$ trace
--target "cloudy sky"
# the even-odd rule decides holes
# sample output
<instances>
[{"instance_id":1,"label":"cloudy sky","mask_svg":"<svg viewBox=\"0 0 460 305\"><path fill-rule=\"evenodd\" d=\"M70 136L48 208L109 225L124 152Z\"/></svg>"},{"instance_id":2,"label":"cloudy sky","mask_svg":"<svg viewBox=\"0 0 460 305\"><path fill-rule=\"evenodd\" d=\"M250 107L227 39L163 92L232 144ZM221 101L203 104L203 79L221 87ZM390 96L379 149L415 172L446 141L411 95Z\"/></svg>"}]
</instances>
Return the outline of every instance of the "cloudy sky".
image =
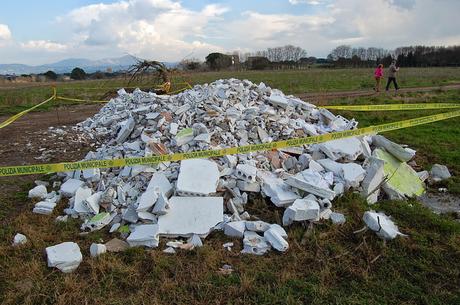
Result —
<instances>
[{"instance_id":1,"label":"cloudy sky","mask_svg":"<svg viewBox=\"0 0 460 305\"><path fill-rule=\"evenodd\" d=\"M2 1L0 12L0 63L44 64L71 57L97 59L133 54L140 57L165 61L177 61L188 57L203 58L211 51L229 52L234 51L249 52L287 44L294 44L306 49L310 56L326 56L336 45L347 44L354 46L394 48L398 46L418 44L433 45L447 45L460 44L460 0L239 0L181 0L67 0L63 1L41 0Z\"/></svg>"}]
</instances>

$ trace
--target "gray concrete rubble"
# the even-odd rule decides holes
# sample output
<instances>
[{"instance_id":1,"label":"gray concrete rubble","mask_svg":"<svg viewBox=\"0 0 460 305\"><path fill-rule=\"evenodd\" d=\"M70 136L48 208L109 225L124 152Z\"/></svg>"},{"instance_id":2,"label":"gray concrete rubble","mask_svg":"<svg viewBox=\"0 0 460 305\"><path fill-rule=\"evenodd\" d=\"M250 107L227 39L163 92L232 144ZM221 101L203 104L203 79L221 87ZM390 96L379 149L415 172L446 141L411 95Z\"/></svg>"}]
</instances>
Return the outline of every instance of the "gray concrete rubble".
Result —
<instances>
[{"instance_id":1,"label":"gray concrete rubble","mask_svg":"<svg viewBox=\"0 0 460 305\"><path fill-rule=\"evenodd\" d=\"M431 169L430 173L430 177L433 182L438 182L443 180L448 179L452 176L451 175L448 169L445 165L434 164Z\"/></svg>"},{"instance_id":2,"label":"gray concrete rubble","mask_svg":"<svg viewBox=\"0 0 460 305\"><path fill-rule=\"evenodd\" d=\"M83 258L79 247L77 243L71 242L65 242L54 246L46 247L46 253L47 257L48 267L54 267L60 270L65 273L69 273L77 269L81 262Z\"/></svg>"},{"instance_id":3,"label":"gray concrete rubble","mask_svg":"<svg viewBox=\"0 0 460 305\"><path fill-rule=\"evenodd\" d=\"M90 253L91 257L96 257L107 252L107 248L104 244L100 244L93 243L90 247Z\"/></svg>"},{"instance_id":4,"label":"gray concrete rubble","mask_svg":"<svg viewBox=\"0 0 460 305\"><path fill-rule=\"evenodd\" d=\"M168 252L199 247L213 231L222 230L229 239L243 239L243 253L264 254L272 248L283 253L289 247L287 233L280 224L264 222L265 211L254 209L254 199L262 202L257 208L275 210L283 215L282 225L291 225L306 221L313 224L330 219L334 224L344 223L346 215L335 213L331 201L349 191L360 192L371 204L381 198L405 198L418 195L423 189L423 183L406 161L412 159L415 152L378 136L365 136L353 137L316 144L265 150L269 143L356 129L358 123L262 84L255 84L248 80L224 79L209 84L199 85L175 95L159 95L137 89L130 93L122 90L94 115L74 127L82 136L97 140L97 146L84 157L85 161L108 160L163 156L162 162L113 168L75 170L58 174L51 185L38 184L30 193L37 213L52 214L58 201L68 205L63 212L70 218L80 218L82 234L104 229L115 238L105 244L107 252L123 251L129 246L157 247L161 239L177 238L178 247L167 246ZM235 148L248 145L263 149L250 153L241 148L239 154L214 157L197 151ZM195 158L181 161L174 161L170 154L182 153ZM390 176L395 167L403 169L401 174L397 171L397 179L383 181L384 177ZM443 178L444 172L435 169L430 176ZM93 246L94 253L100 253L102 246Z\"/></svg>"},{"instance_id":5,"label":"gray concrete rubble","mask_svg":"<svg viewBox=\"0 0 460 305\"><path fill-rule=\"evenodd\" d=\"M23 245L27 243L27 237L24 235L20 233L17 233L14 237L12 245L14 246L18 246Z\"/></svg>"},{"instance_id":6,"label":"gray concrete rubble","mask_svg":"<svg viewBox=\"0 0 460 305\"><path fill-rule=\"evenodd\" d=\"M399 232L398 228L394 223L388 216L383 213L379 213L374 211L368 211L364 213L363 219L367 227L376 233L380 237L383 239L389 240L393 239L399 235L406 236L400 232Z\"/></svg>"}]
</instances>

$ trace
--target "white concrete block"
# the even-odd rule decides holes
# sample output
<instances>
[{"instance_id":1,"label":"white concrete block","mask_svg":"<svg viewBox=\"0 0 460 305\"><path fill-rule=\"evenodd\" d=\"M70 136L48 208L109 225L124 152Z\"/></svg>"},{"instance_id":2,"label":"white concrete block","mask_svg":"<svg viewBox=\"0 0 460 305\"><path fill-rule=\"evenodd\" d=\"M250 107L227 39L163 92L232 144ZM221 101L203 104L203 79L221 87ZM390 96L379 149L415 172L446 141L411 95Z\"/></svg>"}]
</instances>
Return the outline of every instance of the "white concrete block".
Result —
<instances>
[{"instance_id":1,"label":"white concrete block","mask_svg":"<svg viewBox=\"0 0 460 305\"><path fill-rule=\"evenodd\" d=\"M314 220L319 218L320 207L318 202L312 200L306 199L297 199L293 204L286 209L283 215L283 225L285 226L290 225L294 221Z\"/></svg>"},{"instance_id":2,"label":"white concrete block","mask_svg":"<svg viewBox=\"0 0 460 305\"><path fill-rule=\"evenodd\" d=\"M347 160L352 161L356 160L363 152L360 140L355 137L351 138L347 138L330 141L323 143L319 145L320 149L331 159L335 161L336 160L343 158Z\"/></svg>"},{"instance_id":3,"label":"white concrete block","mask_svg":"<svg viewBox=\"0 0 460 305\"><path fill-rule=\"evenodd\" d=\"M12 245L15 246L17 246L22 245L27 243L27 237L24 235L20 233L17 233L14 237Z\"/></svg>"},{"instance_id":4,"label":"white concrete block","mask_svg":"<svg viewBox=\"0 0 460 305\"><path fill-rule=\"evenodd\" d=\"M154 204L155 204L158 198L158 195L154 188L148 188L140 197L138 206L136 209L137 212L143 212L147 211L152 208Z\"/></svg>"},{"instance_id":5,"label":"white concrete block","mask_svg":"<svg viewBox=\"0 0 460 305\"><path fill-rule=\"evenodd\" d=\"M167 214L158 217L159 233L163 236L172 236L170 237L181 236L188 237L194 234L204 237L219 223L223 221L223 197L173 197L169 199L170 208Z\"/></svg>"},{"instance_id":6,"label":"white concrete block","mask_svg":"<svg viewBox=\"0 0 460 305\"><path fill-rule=\"evenodd\" d=\"M235 175L236 177L240 179L251 183L256 181L257 173L257 167L246 164L240 164L236 166Z\"/></svg>"},{"instance_id":7,"label":"white concrete block","mask_svg":"<svg viewBox=\"0 0 460 305\"><path fill-rule=\"evenodd\" d=\"M359 187L359 186L361 182L364 178L366 172L362 167L361 165L354 163L347 163L342 165L342 176L346 183L346 186L349 187L355 188Z\"/></svg>"},{"instance_id":8,"label":"white concrete block","mask_svg":"<svg viewBox=\"0 0 460 305\"><path fill-rule=\"evenodd\" d=\"M263 255L270 250L271 247L267 242L264 237L261 236L255 232L250 231L246 231L244 234L243 245L243 250L240 252L246 254Z\"/></svg>"},{"instance_id":9,"label":"white concrete block","mask_svg":"<svg viewBox=\"0 0 460 305\"><path fill-rule=\"evenodd\" d=\"M105 245L103 244L92 243L90 247L90 253L91 257L96 257L102 254L107 252L107 249Z\"/></svg>"},{"instance_id":10,"label":"white concrete block","mask_svg":"<svg viewBox=\"0 0 460 305\"><path fill-rule=\"evenodd\" d=\"M46 248L46 251L48 267L55 267L65 273L69 273L77 269L83 258L79 247L77 243L71 242L65 242L60 244Z\"/></svg>"},{"instance_id":11,"label":"white concrete block","mask_svg":"<svg viewBox=\"0 0 460 305\"><path fill-rule=\"evenodd\" d=\"M102 196L103 192L96 192L89 197L84 200L83 203L87 209L89 211L94 214L98 214L100 209L99 203Z\"/></svg>"},{"instance_id":12,"label":"white concrete block","mask_svg":"<svg viewBox=\"0 0 460 305\"><path fill-rule=\"evenodd\" d=\"M275 249L281 252L283 252L287 251L289 247L288 243L281 235L279 231L273 228L270 228L270 229L264 232L264 237L267 242Z\"/></svg>"},{"instance_id":13,"label":"white concrete block","mask_svg":"<svg viewBox=\"0 0 460 305\"><path fill-rule=\"evenodd\" d=\"M89 198L92 194L92 190L89 188L85 187L81 187L79 188L78 188L75 194L74 206L73 208L77 213L86 214L91 212L84 203L85 200Z\"/></svg>"},{"instance_id":14,"label":"white concrete block","mask_svg":"<svg viewBox=\"0 0 460 305\"><path fill-rule=\"evenodd\" d=\"M168 198L163 194L165 193L159 193L158 196L158 198L156 202L152 211L153 214L160 215L165 215L167 212L169 208L169 202Z\"/></svg>"},{"instance_id":15,"label":"white concrete block","mask_svg":"<svg viewBox=\"0 0 460 305\"><path fill-rule=\"evenodd\" d=\"M270 228L270 224L267 223L263 221L246 221L246 229L249 231L260 232L264 232Z\"/></svg>"},{"instance_id":16,"label":"white concrete block","mask_svg":"<svg viewBox=\"0 0 460 305\"><path fill-rule=\"evenodd\" d=\"M373 231L380 237L384 239L389 240L393 239L399 235L406 236L399 232L398 228L390 218L383 213L378 213L374 211L368 211L364 213L363 219L367 226Z\"/></svg>"},{"instance_id":17,"label":"white concrete block","mask_svg":"<svg viewBox=\"0 0 460 305\"><path fill-rule=\"evenodd\" d=\"M176 188L178 193L182 196L206 196L216 192L216 190L219 178L219 171L216 163L212 161L201 159L193 159L189 160L182 160Z\"/></svg>"},{"instance_id":18,"label":"white concrete block","mask_svg":"<svg viewBox=\"0 0 460 305\"><path fill-rule=\"evenodd\" d=\"M154 189L159 188L160 192L164 193L167 197L171 196L173 192L173 187L164 173L160 172L155 172L157 173L154 173L148 185L147 189Z\"/></svg>"},{"instance_id":19,"label":"white concrete block","mask_svg":"<svg viewBox=\"0 0 460 305\"><path fill-rule=\"evenodd\" d=\"M224 234L231 237L243 238L246 227L245 221L232 221L234 222L229 222L225 224L224 229Z\"/></svg>"},{"instance_id":20,"label":"white concrete block","mask_svg":"<svg viewBox=\"0 0 460 305\"><path fill-rule=\"evenodd\" d=\"M77 190L78 189L85 184L84 183L84 182L80 180L74 179L70 179L61 185L60 190L60 191L63 196L70 197L74 196Z\"/></svg>"},{"instance_id":21,"label":"white concrete block","mask_svg":"<svg viewBox=\"0 0 460 305\"><path fill-rule=\"evenodd\" d=\"M33 188L34 189L29 190L28 197L34 199L46 199L47 197L47 190L46 186L42 185L39 185Z\"/></svg>"},{"instance_id":22,"label":"white concrete block","mask_svg":"<svg viewBox=\"0 0 460 305\"><path fill-rule=\"evenodd\" d=\"M127 241L130 247L143 246L153 248L158 246L159 240L159 226L156 224L145 224L136 226L133 232L128 236Z\"/></svg>"}]
</instances>

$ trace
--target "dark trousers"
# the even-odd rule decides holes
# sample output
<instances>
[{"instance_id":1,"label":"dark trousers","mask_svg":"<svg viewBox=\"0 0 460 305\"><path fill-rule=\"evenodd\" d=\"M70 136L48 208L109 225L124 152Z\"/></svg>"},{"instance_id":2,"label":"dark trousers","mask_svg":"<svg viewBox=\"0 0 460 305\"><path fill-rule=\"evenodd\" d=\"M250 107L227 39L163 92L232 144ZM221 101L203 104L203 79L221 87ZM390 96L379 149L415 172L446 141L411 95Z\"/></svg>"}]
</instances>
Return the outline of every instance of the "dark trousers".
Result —
<instances>
[{"instance_id":1,"label":"dark trousers","mask_svg":"<svg viewBox=\"0 0 460 305\"><path fill-rule=\"evenodd\" d=\"M398 90L399 88L395 77L389 77L387 82L386 89L387 90L389 90L389 88L392 81L394 84L395 89Z\"/></svg>"}]
</instances>

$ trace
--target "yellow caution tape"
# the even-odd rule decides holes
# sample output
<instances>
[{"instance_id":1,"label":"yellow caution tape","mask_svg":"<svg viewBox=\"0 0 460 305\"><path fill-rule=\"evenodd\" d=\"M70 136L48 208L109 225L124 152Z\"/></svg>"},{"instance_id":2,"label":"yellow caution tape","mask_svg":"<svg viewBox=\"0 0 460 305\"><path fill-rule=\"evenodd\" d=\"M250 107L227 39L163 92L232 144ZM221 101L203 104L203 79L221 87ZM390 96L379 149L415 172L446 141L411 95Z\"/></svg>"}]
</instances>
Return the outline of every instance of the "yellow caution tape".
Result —
<instances>
[{"instance_id":1,"label":"yellow caution tape","mask_svg":"<svg viewBox=\"0 0 460 305\"><path fill-rule=\"evenodd\" d=\"M350 105L352 106L344 105L320 106L321 108L337 110L362 111L387 111L410 110L420 110L447 109L460 108L460 104L456 103L418 103L416 104L391 104L369 105Z\"/></svg>"},{"instance_id":2,"label":"yellow caution tape","mask_svg":"<svg viewBox=\"0 0 460 305\"><path fill-rule=\"evenodd\" d=\"M56 89L57 88L53 87L53 94L51 97L44 101L36 105L31 107L12 116L0 124L0 129L1 129L9 125L18 119L34 109L35 109L55 99L56 97Z\"/></svg>"},{"instance_id":3,"label":"yellow caution tape","mask_svg":"<svg viewBox=\"0 0 460 305\"><path fill-rule=\"evenodd\" d=\"M64 100L69 101L83 102L100 103L108 103L109 101L90 100L80 99L64 97L60 96L56 96L56 99Z\"/></svg>"},{"instance_id":4,"label":"yellow caution tape","mask_svg":"<svg viewBox=\"0 0 460 305\"><path fill-rule=\"evenodd\" d=\"M213 150L207 150L184 153L179 153L146 157L120 159L106 160L94 160L88 161L30 165L24 166L16 166L0 167L0 176L12 176L34 174L41 174L55 172L62 172L95 168L105 168L155 164L160 162L175 161L179 161L189 159L219 157L226 155L239 154L244 154L257 151L263 151L314 144L340 139L373 134L421 125L460 116L460 110L450 112L390 123L373 126L352 130L337 132L310 137L306 137L268 143L250 145Z\"/></svg>"}]
</instances>

